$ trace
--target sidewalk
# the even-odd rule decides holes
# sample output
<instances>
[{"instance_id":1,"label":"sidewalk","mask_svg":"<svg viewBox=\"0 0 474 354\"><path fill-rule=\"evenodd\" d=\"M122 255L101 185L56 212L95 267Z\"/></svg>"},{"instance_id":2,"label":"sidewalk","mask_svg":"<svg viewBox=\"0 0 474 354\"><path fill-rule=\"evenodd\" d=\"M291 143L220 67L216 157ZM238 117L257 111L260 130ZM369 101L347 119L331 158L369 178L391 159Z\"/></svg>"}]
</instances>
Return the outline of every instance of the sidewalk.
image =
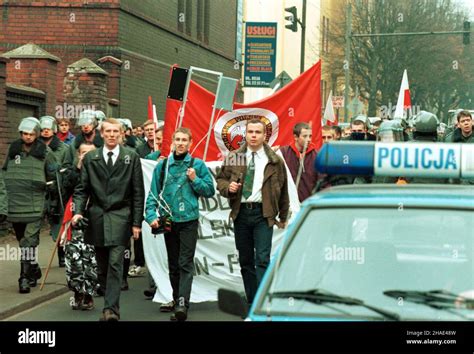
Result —
<instances>
[{"instance_id":1,"label":"sidewalk","mask_svg":"<svg viewBox=\"0 0 474 354\"><path fill-rule=\"evenodd\" d=\"M69 292L66 282L65 272L65 268L58 268L57 251L53 261L46 283L42 291L38 290L44 278L45 273L54 245L52 239L49 235L49 229L46 229L41 232L39 250L39 264L43 273L43 277L38 282L37 287L31 289L30 294L20 294L18 291L18 281L20 270L20 261L10 259L10 257L0 259L0 321L13 315L26 310L51 299ZM18 248L18 243L13 235L0 238L1 255L8 255L13 248Z\"/></svg>"}]
</instances>

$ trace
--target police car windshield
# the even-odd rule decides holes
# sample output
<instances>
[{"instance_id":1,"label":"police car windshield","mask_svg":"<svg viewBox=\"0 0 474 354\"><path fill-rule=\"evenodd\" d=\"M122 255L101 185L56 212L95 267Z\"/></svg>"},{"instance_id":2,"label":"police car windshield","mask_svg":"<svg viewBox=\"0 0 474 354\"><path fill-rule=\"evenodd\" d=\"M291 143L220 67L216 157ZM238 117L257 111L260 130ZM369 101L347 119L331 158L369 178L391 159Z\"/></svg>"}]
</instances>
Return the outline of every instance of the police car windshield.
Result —
<instances>
[{"instance_id":1,"label":"police car windshield","mask_svg":"<svg viewBox=\"0 0 474 354\"><path fill-rule=\"evenodd\" d=\"M314 209L309 212L282 255L276 274L272 274L272 286L267 289L273 292L305 291L309 289L322 288L339 295L358 298L371 305L396 313L403 319L461 320L467 317L474 320L474 310L460 309L464 317L448 312L415 303L405 303L403 307L385 295L384 291L392 289L409 289L415 291L444 290L458 295L474 289L473 258L473 235L474 219L470 211L456 210L395 208L366 208ZM361 318L373 318L373 314L361 307L354 308L337 304L331 309L314 303L285 298L271 299L267 297L257 303L256 312L294 316ZM341 315L341 310L351 314Z\"/></svg>"}]
</instances>

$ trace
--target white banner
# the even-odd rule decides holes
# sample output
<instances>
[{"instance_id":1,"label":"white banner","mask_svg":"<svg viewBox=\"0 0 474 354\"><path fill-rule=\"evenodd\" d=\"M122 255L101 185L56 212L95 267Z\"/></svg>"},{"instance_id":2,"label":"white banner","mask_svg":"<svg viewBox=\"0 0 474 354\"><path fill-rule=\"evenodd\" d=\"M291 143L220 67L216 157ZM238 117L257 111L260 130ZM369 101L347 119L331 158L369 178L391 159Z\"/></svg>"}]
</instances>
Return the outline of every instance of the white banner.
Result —
<instances>
[{"instance_id":1,"label":"white banner","mask_svg":"<svg viewBox=\"0 0 474 354\"><path fill-rule=\"evenodd\" d=\"M232 222L229 218L230 209L226 198L221 197L217 190L213 198L200 198L199 236L195 256L195 274L192 287L191 302L217 301L217 290L221 287L243 291L243 286L234 239ZM153 277L157 286L157 291L153 301L160 303L172 301L172 289L169 279L166 248L163 235L153 235L148 224L144 221L142 232L144 250L147 268ZM290 201L290 208L293 218L299 209L298 197L295 185L288 170L287 170ZM145 192L147 197L150 188L153 170L157 162L141 159L145 185ZM272 251L272 257L281 241L284 231L275 227L273 236ZM216 169L222 162L206 162L215 177Z\"/></svg>"}]
</instances>

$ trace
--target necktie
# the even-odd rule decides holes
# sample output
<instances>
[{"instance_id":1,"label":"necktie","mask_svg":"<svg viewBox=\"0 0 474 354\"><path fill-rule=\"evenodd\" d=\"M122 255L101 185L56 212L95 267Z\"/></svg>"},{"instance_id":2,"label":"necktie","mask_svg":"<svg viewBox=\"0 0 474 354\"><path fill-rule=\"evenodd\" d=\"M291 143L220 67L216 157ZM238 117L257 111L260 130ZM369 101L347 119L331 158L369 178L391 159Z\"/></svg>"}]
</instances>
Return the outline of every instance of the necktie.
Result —
<instances>
[{"instance_id":1,"label":"necktie","mask_svg":"<svg viewBox=\"0 0 474 354\"><path fill-rule=\"evenodd\" d=\"M247 199L251 196L253 188L254 177L255 173L255 163L254 158L256 153L252 151L252 157L250 162L247 168L247 172L245 178L242 193L243 196Z\"/></svg>"},{"instance_id":2,"label":"necktie","mask_svg":"<svg viewBox=\"0 0 474 354\"><path fill-rule=\"evenodd\" d=\"M106 154L108 155L107 167L109 170L110 171L113 167L113 161L112 159L113 153L114 152L110 151Z\"/></svg>"}]
</instances>

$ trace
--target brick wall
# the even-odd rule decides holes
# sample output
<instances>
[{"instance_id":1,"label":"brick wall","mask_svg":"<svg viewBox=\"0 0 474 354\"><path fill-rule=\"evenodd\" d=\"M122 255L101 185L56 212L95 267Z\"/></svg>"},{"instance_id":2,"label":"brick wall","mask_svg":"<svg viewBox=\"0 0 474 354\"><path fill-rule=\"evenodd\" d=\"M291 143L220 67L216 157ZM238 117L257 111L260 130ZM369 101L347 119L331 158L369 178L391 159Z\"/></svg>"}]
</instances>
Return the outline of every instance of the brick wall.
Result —
<instances>
[{"instance_id":1,"label":"brick wall","mask_svg":"<svg viewBox=\"0 0 474 354\"><path fill-rule=\"evenodd\" d=\"M9 128L6 117L7 113L6 102L6 63L9 59L0 58L0 161L4 162L4 157L7 149L8 135Z\"/></svg>"},{"instance_id":2,"label":"brick wall","mask_svg":"<svg viewBox=\"0 0 474 354\"><path fill-rule=\"evenodd\" d=\"M86 5L84 0L52 1L17 0L6 5L0 1L3 16L0 16L0 53L8 51L27 43L34 43L49 52L61 58L61 62L57 66L56 81L56 99L59 105L64 102L63 91L63 81L68 65L86 56L93 61L112 53L118 42L118 24L119 0L95 1L88 0Z\"/></svg>"},{"instance_id":3,"label":"brick wall","mask_svg":"<svg viewBox=\"0 0 474 354\"><path fill-rule=\"evenodd\" d=\"M105 112L107 107L107 76L87 73L69 73L64 80L64 98L68 106L92 106L97 110L101 110Z\"/></svg>"},{"instance_id":4,"label":"brick wall","mask_svg":"<svg viewBox=\"0 0 474 354\"><path fill-rule=\"evenodd\" d=\"M235 43L236 1L210 1L210 24L209 45L199 41L194 30L190 36L178 31L178 1L152 0L145 0L138 2L131 0L122 0L121 5L123 10L120 14L119 21L119 41L120 47L125 49L121 57L124 62L129 61L129 69L122 68L121 87L121 114L125 117L129 117L134 121L142 121L146 119L147 109L147 98L150 94L157 105L158 116L161 120L164 114L166 96L168 87L170 66L175 63L182 67L196 66L222 72L227 76L240 79L240 68L234 69ZM215 90L216 86L215 77L209 77L205 80L194 74L193 78L208 89ZM192 21L197 21L197 3L202 0L191 1L192 9ZM196 26L193 22L192 29Z\"/></svg>"},{"instance_id":5,"label":"brick wall","mask_svg":"<svg viewBox=\"0 0 474 354\"><path fill-rule=\"evenodd\" d=\"M57 77L57 62L52 60L47 59L9 58L11 59L7 66L7 82L35 88L43 91L47 93L45 110L44 114L53 115L51 112L55 112L55 107L57 103L57 86L58 82Z\"/></svg>"},{"instance_id":6,"label":"brick wall","mask_svg":"<svg viewBox=\"0 0 474 354\"><path fill-rule=\"evenodd\" d=\"M65 101L63 86L64 77L68 66L81 58L86 57L96 63L99 58L110 55L123 61L123 65L110 74L108 86L108 99L117 99L120 103L118 107L118 116L131 118L135 123L140 123L147 117L147 97L151 94L158 109L159 118L163 117L169 77L169 67L175 63L181 66L197 66L223 72L226 76L240 78L240 68L234 70L235 41L236 0L183 0L191 9L191 35L178 31L178 0L79 0L61 1L19 0L6 2L0 0L0 54L31 42L62 59L57 63L56 80L56 100L58 105L62 105ZM209 10L209 44L199 40L197 35L198 7L202 9L205 4ZM216 81L196 79L210 89L215 89Z\"/></svg>"}]
</instances>

